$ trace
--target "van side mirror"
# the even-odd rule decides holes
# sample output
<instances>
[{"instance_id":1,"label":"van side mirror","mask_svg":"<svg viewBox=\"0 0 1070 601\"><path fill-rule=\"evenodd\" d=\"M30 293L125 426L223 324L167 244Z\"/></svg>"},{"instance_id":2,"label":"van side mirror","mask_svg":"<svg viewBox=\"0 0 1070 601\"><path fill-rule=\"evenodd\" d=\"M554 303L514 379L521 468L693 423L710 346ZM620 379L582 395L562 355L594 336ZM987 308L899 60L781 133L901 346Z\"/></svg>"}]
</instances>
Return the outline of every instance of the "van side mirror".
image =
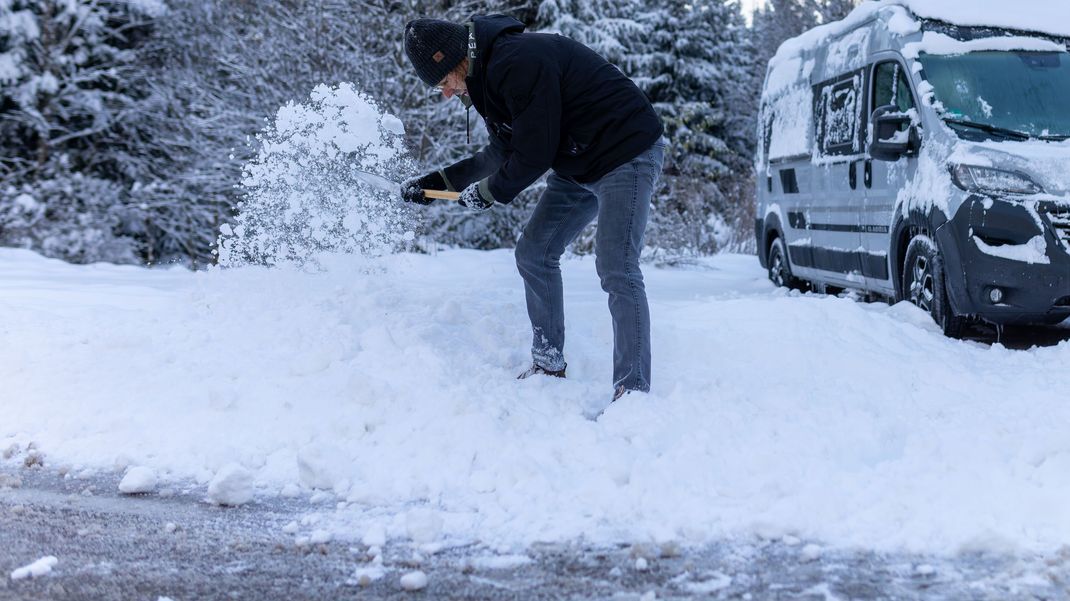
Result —
<instances>
[{"instance_id":1,"label":"van side mirror","mask_svg":"<svg viewBox=\"0 0 1070 601\"><path fill-rule=\"evenodd\" d=\"M920 147L920 138L918 132L918 128L910 114L901 112L896 105L886 105L877 108L871 116L872 132L869 149L869 153L872 158L883 161L895 161L904 156L916 156Z\"/></svg>"}]
</instances>

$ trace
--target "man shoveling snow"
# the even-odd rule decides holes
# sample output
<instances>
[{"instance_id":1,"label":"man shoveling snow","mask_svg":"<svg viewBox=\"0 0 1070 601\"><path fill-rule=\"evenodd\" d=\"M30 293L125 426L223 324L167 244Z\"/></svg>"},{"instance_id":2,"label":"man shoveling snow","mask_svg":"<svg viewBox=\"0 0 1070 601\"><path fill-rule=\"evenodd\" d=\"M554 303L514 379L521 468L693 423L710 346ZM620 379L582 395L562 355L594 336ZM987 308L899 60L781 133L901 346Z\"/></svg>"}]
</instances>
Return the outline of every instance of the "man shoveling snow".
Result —
<instances>
[{"instance_id":1,"label":"man shoveling snow","mask_svg":"<svg viewBox=\"0 0 1070 601\"><path fill-rule=\"evenodd\" d=\"M527 308L533 331L533 364L520 378L539 374L565 377L563 292L559 259L570 242L597 217L596 266L602 287L608 294L614 332L613 401L631 391L649 391L651 379L650 318L639 260L652 194L662 168L665 145L661 123L643 92L618 69L587 47L564 36L526 33L519 20L492 14L462 25L434 19L417 19L406 25L405 50L421 80L440 89L447 99L455 95L484 118L491 142L474 156L402 184L402 198L411 203L430 204L423 189L460 191L459 203L479 213L498 203L508 203L549 170L547 186L524 229L516 249L516 262L525 284Z\"/></svg>"}]
</instances>

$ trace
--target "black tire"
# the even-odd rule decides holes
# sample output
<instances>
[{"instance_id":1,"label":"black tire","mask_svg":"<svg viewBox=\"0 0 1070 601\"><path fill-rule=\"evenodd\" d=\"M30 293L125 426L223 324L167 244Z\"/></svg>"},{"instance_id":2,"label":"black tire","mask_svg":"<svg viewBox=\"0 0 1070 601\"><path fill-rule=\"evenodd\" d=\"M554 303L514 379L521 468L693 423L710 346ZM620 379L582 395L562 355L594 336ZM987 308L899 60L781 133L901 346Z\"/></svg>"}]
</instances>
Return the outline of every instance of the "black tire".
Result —
<instances>
[{"instance_id":1,"label":"black tire","mask_svg":"<svg viewBox=\"0 0 1070 601\"><path fill-rule=\"evenodd\" d=\"M901 274L901 282L902 300L909 301L930 314L946 336L960 339L967 324L967 318L955 314L948 299L943 261L935 242L926 235L918 235L913 238L908 245Z\"/></svg>"},{"instance_id":2,"label":"black tire","mask_svg":"<svg viewBox=\"0 0 1070 601\"><path fill-rule=\"evenodd\" d=\"M785 246L781 238L775 238L770 246L768 257L768 277L776 286L803 291L808 288L805 282L794 277L792 273Z\"/></svg>"}]
</instances>

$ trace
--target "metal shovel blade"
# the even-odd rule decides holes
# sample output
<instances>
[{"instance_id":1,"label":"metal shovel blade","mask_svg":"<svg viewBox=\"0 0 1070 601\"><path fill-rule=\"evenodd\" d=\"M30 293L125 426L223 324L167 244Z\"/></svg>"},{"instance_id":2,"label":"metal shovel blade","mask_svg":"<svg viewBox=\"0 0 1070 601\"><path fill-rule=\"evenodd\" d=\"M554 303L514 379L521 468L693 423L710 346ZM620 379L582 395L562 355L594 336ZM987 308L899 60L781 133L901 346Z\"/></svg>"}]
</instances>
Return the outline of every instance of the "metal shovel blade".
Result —
<instances>
[{"instance_id":1,"label":"metal shovel blade","mask_svg":"<svg viewBox=\"0 0 1070 601\"><path fill-rule=\"evenodd\" d=\"M356 173L359 178L366 183L371 186L386 192L396 195L401 194L401 188L400 184L379 175L363 171L357 170Z\"/></svg>"},{"instance_id":2,"label":"metal shovel blade","mask_svg":"<svg viewBox=\"0 0 1070 601\"><path fill-rule=\"evenodd\" d=\"M369 185L376 188L395 195L400 195L402 186L398 183L379 175L359 170L356 171L357 176L363 181ZM424 193L427 198L453 200L459 199L459 193L446 191L432 190L425 189Z\"/></svg>"}]
</instances>

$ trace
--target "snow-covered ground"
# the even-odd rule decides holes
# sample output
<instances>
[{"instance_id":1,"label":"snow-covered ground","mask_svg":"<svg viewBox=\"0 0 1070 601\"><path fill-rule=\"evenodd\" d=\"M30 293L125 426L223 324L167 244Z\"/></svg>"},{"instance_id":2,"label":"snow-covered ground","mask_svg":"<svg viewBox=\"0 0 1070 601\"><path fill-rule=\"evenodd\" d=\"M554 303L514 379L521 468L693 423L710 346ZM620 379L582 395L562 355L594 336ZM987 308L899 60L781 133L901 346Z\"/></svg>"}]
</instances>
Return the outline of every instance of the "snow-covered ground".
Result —
<instances>
[{"instance_id":1,"label":"snow-covered ground","mask_svg":"<svg viewBox=\"0 0 1070 601\"><path fill-rule=\"evenodd\" d=\"M735 536L793 536L827 545L951 552L967 549L1043 551L1070 543L1069 343L1026 351L945 339L921 311L830 297L790 295L769 285L754 256L718 256L687 268L645 268L654 321L654 386L652 394L626 396L594 423L583 416L607 403L610 392L610 321L591 258L565 261L569 379L514 379L528 364L529 337L521 285L508 251L391 256L369 273L366 260L335 258L316 274L289 269L242 268L196 273L103 265L72 266L8 248L0 251L0 448L10 462L22 461L31 442L49 467L115 472L116 483L131 466L147 467L163 486L191 480L204 491L220 471L248 470L258 499L285 493L330 500L294 534L380 542L407 538L422 544L480 540L502 550L544 540L707 542Z\"/></svg>"}]
</instances>

